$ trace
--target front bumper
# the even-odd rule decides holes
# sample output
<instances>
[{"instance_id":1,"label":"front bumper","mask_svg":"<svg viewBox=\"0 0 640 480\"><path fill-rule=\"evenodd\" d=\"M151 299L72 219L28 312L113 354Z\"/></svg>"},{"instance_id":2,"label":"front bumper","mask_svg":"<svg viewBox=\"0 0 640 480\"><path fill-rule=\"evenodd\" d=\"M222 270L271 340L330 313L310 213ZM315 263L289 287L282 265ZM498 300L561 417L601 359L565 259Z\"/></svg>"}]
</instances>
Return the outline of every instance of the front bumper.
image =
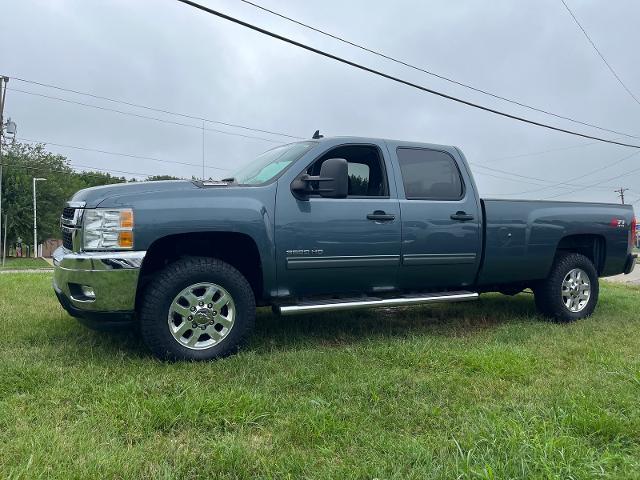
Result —
<instances>
[{"instance_id":1,"label":"front bumper","mask_svg":"<svg viewBox=\"0 0 640 480\"><path fill-rule=\"evenodd\" d=\"M88 319L105 320L109 318L126 320L133 318L140 269L146 252L142 251L116 252L87 252L75 253L61 246L53 253L54 269L53 287L61 304L72 316ZM87 295L91 290L94 295Z\"/></svg>"}]
</instances>

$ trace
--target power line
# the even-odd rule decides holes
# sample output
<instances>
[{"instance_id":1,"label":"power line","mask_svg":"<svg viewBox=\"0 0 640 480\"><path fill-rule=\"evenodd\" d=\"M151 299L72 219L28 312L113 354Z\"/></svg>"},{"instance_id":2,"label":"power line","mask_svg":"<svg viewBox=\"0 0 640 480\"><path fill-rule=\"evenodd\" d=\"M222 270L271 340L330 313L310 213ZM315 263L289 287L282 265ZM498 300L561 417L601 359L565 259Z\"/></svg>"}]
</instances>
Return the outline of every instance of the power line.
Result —
<instances>
[{"instance_id":1,"label":"power line","mask_svg":"<svg viewBox=\"0 0 640 480\"><path fill-rule=\"evenodd\" d=\"M34 143L41 143L64 148L70 148L84 151L88 151L105 154L119 156L149 160L165 163L172 163L201 168L201 165L192 163L166 160L156 158L125 153L114 152L92 148L66 144L62 144L41 140L28 139L24 138L19 138L19 140ZM130 112L125 112L87 104L36 93L13 89L18 92L36 95L72 103L79 103L83 106L87 106L100 109L105 109L119 113L126 114ZM477 165L481 168L485 168L510 175L514 175L523 178L529 178L534 180L548 182L548 180L537 179L497 169L491 169L482 165ZM163 122L171 123L190 127L202 129L202 127L197 127L179 122L175 122L168 120L160 119L153 117L142 116L142 118L147 118ZM225 169L218 167L204 166L206 168L230 171L229 169ZM141 115L131 113L137 117ZM492 176L505 179L505 177Z\"/></svg>"},{"instance_id":2,"label":"power line","mask_svg":"<svg viewBox=\"0 0 640 480\"><path fill-rule=\"evenodd\" d=\"M126 153L109 151L95 148L66 144L55 143L45 140L30 139L22 137L17 137L18 141L36 144L41 144L92 152L116 156L154 161L163 163L190 166L201 168L201 164L192 163L169 160L146 156ZM485 172L476 172L482 175L540 186L542 182L553 182L550 180L542 179L514 173L504 170L489 167L473 162L468 162L474 166L496 172L536 181L539 183L525 182L502 176L489 174ZM568 183L582 177L611 167L635 155L640 152L634 152L633 154L626 156L612 164L587 173L580 177L549 185L536 189L499 195L506 195L523 194L540 191L555 187L562 185L577 186L585 186ZM230 171L230 169L206 165L205 168L226 171ZM600 187L608 189L609 187Z\"/></svg>"},{"instance_id":3,"label":"power line","mask_svg":"<svg viewBox=\"0 0 640 480\"><path fill-rule=\"evenodd\" d=\"M185 123L143 115L135 113L86 103L62 98L44 94L28 91L13 88L9 88L11 91L40 97L95 109L112 112L124 115L170 124L201 130L203 128L197 126ZM282 142L262 137L225 131L216 129L206 128L203 130L228 135L260 140L277 144L282 144Z\"/></svg>"},{"instance_id":4,"label":"power line","mask_svg":"<svg viewBox=\"0 0 640 480\"><path fill-rule=\"evenodd\" d=\"M118 152L114 152L95 148L66 144L55 143L45 140L30 139L22 137L17 137L19 141L37 144L38 143L42 144L93 152L110 155L149 160L163 163L190 166L201 168L200 164L161 159L147 156ZM474 166L496 172L545 183L552 182L548 180L514 173L504 170L489 167L473 162L468 162ZM572 186L586 186L567 183L576 179L544 186L542 188L525 191L498 195L506 195L523 194L540 191L563 185ZM540 183L525 182L502 176L489 174L485 172L478 172L479 174L505 180L516 181L540 186ZM86 166L84 167L100 170L122 173L153 176L150 174L144 174L137 172L132 172L116 170L102 169L95 167ZM612 164L596 170L596 171L603 170L623 161L639 153L635 151L633 154L625 157ZM226 171L230 171L230 169L205 165L205 168ZM595 172L595 170L584 175L585 176ZM598 187L607 189L611 187Z\"/></svg>"},{"instance_id":5,"label":"power line","mask_svg":"<svg viewBox=\"0 0 640 480\"><path fill-rule=\"evenodd\" d=\"M38 140L23 138L19 138L19 140L33 143L41 143L64 148L69 148L117 156L142 159L165 163L170 163L201 168L200 164L160 159L152 157L109 151L87 147L83 147L74 145L56 143L44 140ZM16 92L31 94L75 104L78 103L84 106L112 111L126 115L130 114L134 116L195 128L202 130L202 127L198 127L178 122L139 115L134 113L126 112L59 98L27 91L11 89ZM534 180L541 182L552 182L549 180L541 179L513 173L508 171L488 167L473 162L469 162L479 167L508 175L512 175L522 178ZM590 143L566 147L527 154L523 154L510 157L504 157L499 160L518 157L533 155L583 146L592 145L599 142L590 142ZM518 193L523 194L547 189L557 185L564 185L577 186L574 184L569 184L564 181L559 184L550 185L544 188L531 190ZM230 171L229 169L211 166L205 166L205 168ZM488 175L496 178L507 179L509 178L493 175ZM523 182L535 185L540 185L529 182ZM229 133L232 135L239 135L234 133ZM251 137L255 138L263 139L259 137Z\"/></svg>"},{"instance_id":6,"label":"power line","mask_svg":"<svg viewBox=\"0 0 640 480\"><path fill-rule=\"evenodd\" d=\"M197 126L137 114L84 103L37 93L13 89L15 91L70 103L100 109L111 111L122 114L168 123L194 128L203 129ZM25 141L49 144L55 146L66 148L72 148L80 150L91 151L105 154L144 159L166 163L172 163L200 167L200 165L184 162L164 160L151 157L122 153L114 152L72 145L58 144L52 142L36 140L21 139ZM595 144L599 142L590 142L590 143L531 153L499 158L494 161L540 154ZM59 89L76 93L84 93L77 91L42 83L19 79L27 82ZM510 175L515 175L524 178L529 178L539 181L550 182L547 180L543 180L516 174L503 170L493 169L496 171ZM118 102L118 100L111 99L97 95L85 93L88 95L98 98ZM234 135L239 135L232 132L227 132L210 129L212 131ZM206 168L230 171L228 169L206 166ZM547 189L545 188L522 192L522 194ZM260 137L250 137L268 141L274 141ZM138 106L137 104L131 104L127 102L122 103ZM478 165L482 168L489 168L482 165ZM504 179L507 177L492 176ZM533 185L540 185L532 183L528 182ZM189 117L193 119L199 117Z\"/></svg>"},{"instance_id":7,"label":"power line","mask_svg":"<svg viewBox=\"0 0 640 480\"><path fill-rule=\"evenodd\" d=\"M634 152L631 154L623 157L607 165L595 169L576 177L573 177L567 180L562 184L566 185L570 185L565 182L573 182L581 179L604 170L608 169L617 165L635 156L640 152ZM560 183L555 185L556 187L561 185Z\"/></svg>"},{"instance_id":8,"label":"power line","mask_svg":"<svg viewBox=\"0 0 640 480\"><path fill-rule=\"evenodd\" d=\"M632 170L628 171L616 176L603 180L595 184L585 186L581 188L576 189L569 192L565 192L547 197L544 199L558 198L556 197L567 195L590 188L597 187L601 185L604 182L612 181L630 174L640 171L640 167Z\"/></svg>"},{"instance_id":9,"label":"power line","mask_svg":"<svg viewBox=\"0 0 640 480\"><path fill-rule=\"evenodd\" d=\"M80 172L73 170L71 172L59 169L43 168L36 166L26 165L19 163L2 163L1 166L9 168L18 168L36 171L36 172L68 174L73 173L103 178L101 175L89 172L82 171ZM78 168L89 168L95 171L103 171L107 173L117 173L151 177L156 174L136 172L108 169L101 168L78 164L73 165L69 163L68 167L71 169Z\"/></svg>"},{"instance_id":10,"label":"power line","mask_svg":"<svg viewBox=\"0 0 640 480\"><path fill-rule=\"evenodd\" d=\"M97 106L37 93L13 89L9 89L17 92L44 97L50 99L76 104L83 106L100 109L104 109L125 115L129 115L157 121L175 124L187 127L202 129L202 127L151 117L144 116L133 113ZM22 139L26 141L49 144L56 146L97 152L112 155L116 155L150 160L167 163L173 163L201 167L201 165L175 161L171 161L136 155L112 152L84 147L70 145L58 144L46 141ZM81 92L52 85L18 78L14 78L17 80L58 89L65 91L82 94L97 98L162 112L167 113L184 116L190 118L197 119L198 117L182 114L146 107L93 94ZM490 161L491 162L541 154L557 151L593 145L601 142L590 142L583 144L523 154L498 158ZM209 130L211 131L233 135L239 135L232 132L227 132L216 130ZM225 169L218 167L205 166L205 168L224 170L229 171L229 169ZM250 137L277 143L278 142L260 137ZM273 133L263 130L256 130L264 132ZM293 138L303 138L301 137L296 137L290 136ZM205 121L214 122L210 120L203 120Z\"/></svg>"},{"instance_id":11,"label":"power line","mask_svg":"<svg viewBox=\"0 0 640 480\"><path fill-rule=\"evenodd\" d=\"M583 178L612 167L619 164L640 153L639 151L636 151L619 159L612 163L587 172L577 177L573 177L562 182L555 183L544 187L525 191L508 193L509 194L498 194L501 195L522 195L530 193L538 192L552 188L563 188L562 185L571 186L584 186L586 185L581 185L569 183ZM598 186L593 188L608 189L613 187Z\"/></svg>"},{"instance_id":12,"label":"power line","mask_svg":"<svg viewBox=\"0 0 640 480\"><path fill-rule=\"evenodd\" d=\"M286 37L249 23L189 0L176 0L179 2L223 19L237 24L263 34L322 56L370 73L425 92L481 110L532 125L572 135L608 143L640 149L640 145L629 144L585 134L546 124L491 108L440 92L363 65L346 59Z\"/></svg>"},{"instance_id":13,"label":"power line","mask_svg":"<svg viewBox=\"0 0 640 480\"><path fill-rule=\"evenodd\" d=\"M44 140L26 139L28 138L18 137L17 139L23 142L50 145L64 148L68 148L110 155L154 161L163 163L190 166L201 168L201 164L192 163L161 159L153 157L132 154L108 151L94 148L65 144L54 143ZM226 171L230 171L230 169L205 165L205 168Z\"/></svg>"},{"instance_id":14,"label":"power line","mask_svg":"<svg viewBox=\"0 0 640 480\"><path fill-rule=\"evenodd\" d=\"M566 185L570 187L584 187L587 185L581 184L575 184L564 182L553 183L553 181L545 179L524 175L510 172L503 170L484 166L473 162L468 162L473 166L495 172L511 175L516 177L525 179L530 180L534 180L539 182L552 183L548 188L561 185ZM602 186L596 188L606 188L607 190L612 187L606 187ZM527 192L520 192L523 193L529 193Z\"/></svg>"},{"instance_id":15,"label":"power line","mask_svg":"<svg viewBox=\"0 0 640 480\"><path fill-rule=\"evenodd\" d=\"M97 149L66 144L61 144L40 140L30 139L19 137L17 139L23 142L56 146L94 152L111 155L150 160L166 163L175 163L183 165L192 166L200 168L202 166L198 164L158 159L153 157L142 156L131 154L101 150ZM550 182L550 180L540 179L523 175L517 174L503 170L491 168L471 162L476 167L488 169L488 170L515 176L539 182ZM107 172L125 173L128 174L153 176L155 174L150 174L109 169L105 169L78 164L76 164L77 167L93 168L97 170L103 170ZM517 182L535 185L540 185L540 183L525 182L503 176L495 175L484 172L476 172L482 175ZM229 171L229 169L224 169L217 167L205 166L205 168L209 168ZM562 182L561 185L580 186L585 186ZM543 190L547 188L551 188L559 184L547 186L538 190ZM600 187L598 188L608 189L613 187ZM629 156L615 163L631 157ZM636 154L640 152L635 152L631 156ZM523 194L529 192L519 192ZM505 195L512 195L513 194L503 194Z\"/></svg>"},{"instance_id":16,"label":"power line","mask_svg":"<svg viewBox=\"0 0 640 480\"><path fill-rule=\"evenodd\" d=\"M533 156L543 155L548 153L552 153L560 151L568 150L590 146L600 144L600 142L588 142L579 144L562 147L555 148L526 153L511 155L503 157L494 158L486 161L485 163L495 163L500 161L509 160L526 157Z\"/></svg>"},{"instance_id":17,"label":"power line","mask_svg":"<svg viewBox=\"0 0 640 480\"><path fill-rule=\"evenodd\" d=\"M529 105L517 100L511 99L451 78L428 70L424 67L417 66L406 61L367 47L321 29L260 5L248 0L240 0L241 2L288 21L341 42L395 63L432 76L448 82L471 90L491 97L517 105L524 108L578 124L594 128L599 130L622 135L633 138L639 138L638 136L621 132L583 121L570 117L558 114L545 109Z\"/></svg>"},{"instance_id":18,"label":"power line","mask_svg":"<svg viewBox=\"0 0 640 480\"><path fill-rule=\"evenodd\" d=\"M103 154L148 160L164 163L176 164L201 168L202 165L193 163L184 162L161 159L153 157L118 152L114 152L100 149L74 145L56 143L45 140L30 139L22 137L18 137L17 139L23 142L25 142L37 144L37 143L65 148L77 149L77 150L94 152ZM507 171L496 169L492 169L476 164L477 166L498 172L504 173L510 175L515 175L524 178L530 178L525 176L511 173ZM204 168L227 171L231 170L219 167L207 166ZM479 172L479 173L497 178L512 180L508 178ZM546 180L531 178L540 182ZM541 185L538 183L534 184L530 182L523 182L535 185ZM123 172L127 174L131 172Z\"/></svg>"},{"instance_id":19,"label":"power line","mask_svg":"<svg viewBox=\"0 0 640 480\"><path fill-rule=\"evenodd\" d=\"M168 114L205 122L227 126L256 132L287 137L294 139L303 139L303 138L285 133L255 128L244 125L220 121L194 115L177 112L172 111L112 98L96 94L63 87L47 83L12 76L11 78L18 81L75 94L87 96L97 99L143 109L160 113Z\"/></svg>"},{"instance_id":20,"label":"power line","mask_svg":"<svg viewBox=\"0 0 640 480\"><path fill-rule=\"evenodd\" d=\"M591 45L618 82L633 99L636 103L640 104L640 101L625 84L598 48L593 41L565 1L566 0L561 0L564 6L571 16L574 21L580 29Z\"/></svg>"},{"instance_id":21,"label":"power line","mask_svg":"<svg viewBox=\"0 0 640 480\"><path fill-rule=\"evenodd\" d=\"M486 176L503 180L514 182L540 186L542 183L535 183L528 181L524 181L520 179L511 178L481 171L475 171L474 175ZM514 195L514 192L509 194L491 194L493 195L497 195L501 196L506 195Z\"/></svg>"},{"instance_id":22,"label":"power line","mask_svg":"<svg viewBox=\"0 0 640 480\"><path fill-rule=\"evenodd\" d=\"M23 139L20 140L31 142L43 143L66 148L70 148L101 153L105 154L144 159L166 163L172 163L198 167L201 165L198 165L184 162L165 160L144 156L123 153L113 152L97 149L72 145L58 144L51 142L37 140ZM523 178L534 180L540 182L551 182L548 180L535 178L506 171L497 169L492 169L483 165L476 164L478 167ZM540 153L545 153L556 150L561 150L594 144L596 142L591 142L591 143L567 147L528 154L524 154L511 157L505 157L501 159L512 158L523 156L534 155ZM30 92L15 90L23 93L27 93L63 101L67 101L71 103L80 103L84 106L88 106L101 109L105 109L106 108L93 105L83 104L80 102L75 102L68 100ZM536 189L518 193L522 194L535 191L539 191L561 185L578 186L584 186L563 182L557 184L546 186L540 189ZM196 128L202 128L177 122L167 121L165 122ZM479 173L497 178L505 179L513 181L513 179L479 172ZM164 121L166 120L143 116L141 117L160 121ZM205 168L209 168L223 170L229 170L218 167L212 167L208 166ZM137 174L136 172L116 171L120 173ZM54 88L58 88L78 93L77 91L65 89L61 87L52 87ZM107 99L107 97L102 97L97 95L87 94L99 98ZM129 114L129 112L125 112L114 110L118 113ZM522 182L536 185L540 185L529 182ZM141 116L136 114L131 114L135 116ZM37 82L30 82L45 85ZM108 109L106 110L115 111L112 109ZM229 132L220 132L223 133L231 133ZM108 100L117 101L110 99ZM608 168L609 166L603 168ZM587 176L588 174L583 175Z\"/></svg>"}]
</instances>

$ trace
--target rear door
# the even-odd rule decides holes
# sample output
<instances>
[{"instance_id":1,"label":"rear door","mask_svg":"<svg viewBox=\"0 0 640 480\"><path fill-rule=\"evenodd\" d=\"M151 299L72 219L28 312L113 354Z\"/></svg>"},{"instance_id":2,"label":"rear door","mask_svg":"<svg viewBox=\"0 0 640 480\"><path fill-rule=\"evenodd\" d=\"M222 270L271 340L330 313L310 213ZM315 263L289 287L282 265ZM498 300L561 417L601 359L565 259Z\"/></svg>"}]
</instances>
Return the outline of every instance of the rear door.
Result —
<instances>
[{"instance_id":1,"label":"rear door","mask_svg":"<svg viewBox=\"0 0 640 480\"><path fill-rule=\"evenodd\" d=\"M399 282L402 288L413 289L463 287L473 284L480 261L481 247L481 212L472 179L456 149L426 148L400 144L390 144L391 154L397 166L399 198L402 220L401 265L399 271Z\"/></svg>"}]
</instances>

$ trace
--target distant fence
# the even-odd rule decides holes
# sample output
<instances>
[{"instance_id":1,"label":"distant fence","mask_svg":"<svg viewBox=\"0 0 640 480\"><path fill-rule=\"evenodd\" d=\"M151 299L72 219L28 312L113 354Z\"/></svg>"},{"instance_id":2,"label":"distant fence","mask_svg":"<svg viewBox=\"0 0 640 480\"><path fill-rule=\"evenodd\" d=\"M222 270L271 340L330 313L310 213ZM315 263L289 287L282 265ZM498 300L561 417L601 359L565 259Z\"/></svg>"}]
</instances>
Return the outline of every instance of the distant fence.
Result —
<instances>
[{"instance_id":1,"label":"distant fence","mask_svg":"<svg viewBox=\"0 0 640 480\"><path fill-rule=\"evenodd\" d=\"M38 246L38 256L43 257L52 257L53 253L58 247L62 245L62 240L56 239L48 239ZM20 246L16 245L7 245L7 257L29 257L33 256L32 251L32 246L24 243Z\"/></svg>"},{"instance_id":2,"label":"distant fence","mask_svg":"<svg viewBox=\"0 0 640 480\"><path fill-rule=\"evenodd\" d=\"M62 240L58 239L49 239L40 245L40 256L45 257L51 257L56 249L62 245Z\"/></svg>"}]
</instances>

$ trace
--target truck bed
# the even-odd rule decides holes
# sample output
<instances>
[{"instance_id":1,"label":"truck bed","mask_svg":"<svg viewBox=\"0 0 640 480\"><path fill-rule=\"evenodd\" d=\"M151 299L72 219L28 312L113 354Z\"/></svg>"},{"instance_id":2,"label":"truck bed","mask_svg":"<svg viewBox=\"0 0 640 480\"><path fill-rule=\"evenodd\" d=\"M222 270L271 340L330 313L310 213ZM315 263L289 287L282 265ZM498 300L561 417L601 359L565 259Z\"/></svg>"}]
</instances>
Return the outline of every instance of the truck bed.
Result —
<instances>
[{"instance_id":1,"label":"truck bed","mask_svg":"<svg viewBox=\"0 0 640 480\"><path fill-rule=\"evenodd\" d=\"M592 253L597 260L596 267L601 277L622 273L629 244L629 231L633 216L633 208L629 205L598 203L526 200L481 199L483 221L483 253L477 281L478 287L523 282L546 278L558 249L577 246L587 253Z\"/></svg>"}]
</instances>

